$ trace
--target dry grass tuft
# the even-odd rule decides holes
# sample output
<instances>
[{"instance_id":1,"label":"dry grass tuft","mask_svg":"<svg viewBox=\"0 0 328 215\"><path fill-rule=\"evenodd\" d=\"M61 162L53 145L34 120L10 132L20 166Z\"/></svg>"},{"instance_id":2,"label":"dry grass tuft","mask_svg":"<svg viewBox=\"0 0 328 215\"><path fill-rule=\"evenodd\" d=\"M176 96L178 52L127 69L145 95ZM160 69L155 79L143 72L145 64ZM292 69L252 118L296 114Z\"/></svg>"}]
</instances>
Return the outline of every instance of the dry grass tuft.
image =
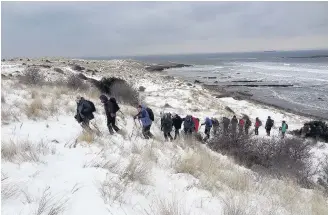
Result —
<instances>
[{"instance_id":1,"label":"dry grass tuft","mask_svg":"<svg viewBox=\"0 0 328 215\"><path fill-rule=\"evenodd\" d=\"M124 192L125 194L127 184L125 183L119 183L114 181L114 179L110 178L107 176L105 181L99 183L99 185L98 190L101 195L102 199L103 199L105 204L111 204L115 202L119 202L121 203L123 202Z\"/></svg>"},{"instance_id":2,"label":"dry grass tuft","mask_svg":"<svg viewBox=\"0 0 328 215\"><path fill-rule=\"evenodd\" d=\"M42 101L38 96L37 98L36 98L27 106L26 110L26 114L29 118L34 117L40 117L43 109L44 109L44 105Z\"/></svg>"},{"instance_id":3,"label":"dry grass tuft","mask_svg":"<svg viewBox=\"0 0 328 215\"><path fill-rule=\"evenodd\" d=\"M1 200L3 201L11 198L15 198L17 196L18 192L18 188L16 184L10 181L8 177L2 173L1 178Z\"/></svg>"},{"instance_id":4,"label":"dry grass tuft","mask_svg":"<svg viewBox=\"0 0 328 215\"><path fill-rule=\"evenodd\" d=\"M130 159L128 164L121 173L120 176L121 179L125 179L125 178L131 181L138 181L142 184L149 184L149 177L151 170L151 164L148 162L144 162L136 156L132 156Z\"/></svg>"},{"instance_id":5,"label":"dry grass tuft","mask_svg":"<svg viewBox=\"0 0 328 215\"><path fill-rule=\"evenodd\" d=\"M145 210L145 215L188 215L192 213L189 211L187 211L185 204L181 201L174 197L170 200L165 199L161 198L158 198L150 208L150 211Z\"/></svg>"},{"instance_id":6,"label":"dry grass tuft","mask_svg":"<svg viewBox=\"0 0 328 215\"><path fill-rule=\"evenodd\" d=\"M83 131L78 137L78 139L77 137L78 142L86 142L90 144L90 143L94 142L95 138L96 137L94 133L86 131Z\"/></svg>"},{"instance_id":7,"label":"dry grass tuft","mask_svg":"<svg viewBox=\"0 0 328 215\"><path fill-rule=\"evenodd\" d=\"M58 201L54 198L49 190L50 187L49 187L45 189L41 197L36 210L34 213L36 215L41 215L45 214L50 215L57 215L62 214L65 210L65 206L68 200L68 199L65 198Z\"/></svg>"},{"instance_id":8,"label":"dry grass tuft","mask_svg":"<svg viewBox=\"0 0 328 215\"><path fill-rule=\"evenodd\" d=\"M2 160L13 162L21 163L24 162L40 162L40 156L42 155L55 154L56 152L55 148L48 145L43 142L42 141L37 144L33 144L26 140L25 141L17 142L10 141L9 143L2 142L1 153Z\"/></svg>"}]
</instances>

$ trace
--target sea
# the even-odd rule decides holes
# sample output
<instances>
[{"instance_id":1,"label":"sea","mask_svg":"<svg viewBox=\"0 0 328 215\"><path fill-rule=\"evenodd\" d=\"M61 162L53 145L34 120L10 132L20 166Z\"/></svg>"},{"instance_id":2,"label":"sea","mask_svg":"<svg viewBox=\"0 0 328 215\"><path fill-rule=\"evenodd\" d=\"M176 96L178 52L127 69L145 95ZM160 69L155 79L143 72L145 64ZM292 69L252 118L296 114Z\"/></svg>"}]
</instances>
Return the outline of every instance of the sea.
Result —
<instances>
[{"instance_id":1,"label":"sea","mask_svg":"<svg viewBox=\"0 0 328 215\"><path fill-rule=\"evenodd\" d=\"M170 75L179 77L189 81L193 81L197 80L207 85L219 86L228 92L241 92L246 95L250 100L274 106L304 115L328 120L328 50L308 50L304 51L273 51L259 52L237 53L224 53L202 54L149 56L129 57L130 58L148 63L153 63L158 64L170 62L181 63L191 65L191 67L187 67L170 69L163 71Z\"/></svg>"}]
</instances>

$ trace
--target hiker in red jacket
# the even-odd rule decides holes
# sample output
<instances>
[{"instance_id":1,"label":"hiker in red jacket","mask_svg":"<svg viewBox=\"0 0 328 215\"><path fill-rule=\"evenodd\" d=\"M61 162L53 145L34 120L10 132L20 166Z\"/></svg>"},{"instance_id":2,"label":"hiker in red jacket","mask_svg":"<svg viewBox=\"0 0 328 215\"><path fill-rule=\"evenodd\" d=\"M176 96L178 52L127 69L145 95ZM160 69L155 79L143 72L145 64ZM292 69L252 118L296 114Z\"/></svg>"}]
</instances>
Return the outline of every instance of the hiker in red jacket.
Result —
<instances>
[{"instance_id":1,"label":"hiker in red jacket","mask_svg":"<svg viewBox=\"0 0 328 215\"><path fill-rule=\"evenodd\" d=\"M239 134L240 136L243 132L244 127L245 123L244 119L240 119L239 122L239 126L238 124L239 128Z\"/></svg>"},{"instance_id":2,"label":"hiker in red jacket","mask_svg":"<svg viewBox=\"0 0 328 215\"><path fill-rule=\"evenodd\" d=\"M262 122L260 121L258 117L257 116L255 123L255 135L258 135L258 130L261 125L262 127Z\"/></svg>"},{"instance_id":3,"label":"hiker in red jacket","mask_svg":"<svg viewBox=\"0 0 328 215\"><path fill-rule=\"evenodd\" d=\"M199 119L194 117L192 117L195 127L194 126L194 131L197 132L198 132L199 126Z\"/></svg>"}]
</instances>

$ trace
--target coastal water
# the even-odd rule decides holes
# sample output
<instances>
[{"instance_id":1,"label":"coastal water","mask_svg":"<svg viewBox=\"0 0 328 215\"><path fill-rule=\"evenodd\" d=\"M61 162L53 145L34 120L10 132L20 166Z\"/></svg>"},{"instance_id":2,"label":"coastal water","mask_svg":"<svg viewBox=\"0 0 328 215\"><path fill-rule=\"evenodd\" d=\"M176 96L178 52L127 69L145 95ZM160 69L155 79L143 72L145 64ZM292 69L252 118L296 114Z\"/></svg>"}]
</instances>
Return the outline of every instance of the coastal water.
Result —
<instances>
[{"instance_id":1,"label":"coastal water","mask_svg":"<svg viewBox=\"0 0 328 215\"><path fill-rule=\"evenodd\" d=\"M321 118L328 119L328 51L293 51L289 52L267 52L245 53L215 54L204 54L186 55L135 57L134 59L144 61L150 63L159 63L172 62L183 63L192 65L192 67L169 69L166 72L171 75L178 76L191 81L197 80L206 84L222 86L226 91L235 92L242 92L250 96L250 99L307 115L311 115ZM278 85L286 85L283 87Z\"/></svg>"}]
</instances>

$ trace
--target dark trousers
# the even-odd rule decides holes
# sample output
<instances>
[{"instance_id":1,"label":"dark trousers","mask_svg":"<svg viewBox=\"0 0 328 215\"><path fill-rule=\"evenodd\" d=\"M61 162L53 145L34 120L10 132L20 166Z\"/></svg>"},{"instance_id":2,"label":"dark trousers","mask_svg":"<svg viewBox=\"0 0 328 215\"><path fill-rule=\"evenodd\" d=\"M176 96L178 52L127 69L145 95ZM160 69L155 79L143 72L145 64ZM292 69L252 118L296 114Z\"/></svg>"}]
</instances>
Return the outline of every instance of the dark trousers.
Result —
<instances>
[{"instance_id":1,"label":"dark trousers","mask_svg":"<svg viewBox=\"0 0 328 215\"><path fill-rule=\"evenodd\" d=\"M142 130L143 136L144 134L145 139L149 139L149 138L153 137L153 136L150 131L151 125L147 126L144 126Z\"/></svg>"},{"instance_id":2,"label":"dark trousers","mask_svg":"<svg viewBox=\"0 0 328 215\"><path fill-rule=\"evenodd\" d=\"M185 135L190 136L191 136L192 132L192 128L184 128L184 131Z\"/></svg>"},{"instance_id":3,"label":"dark trousers","mask_svg":"<svg viewBox=\"0 0 328 215\"><path fill-rule=\"evenodd\" d=\"M245 134L248 135L249 133L249 126L245 126Z\"/></svg>"},{"instance_id":4,"label":"dark trousers","mask_svg":"<svg viewBox=\"0 0 328 215\"><path fill-rule=\"evenodd\" d=\"M270 136L271 128L272 127L268 127L266 128L267 136Z\"/></svg>"},{"instance_id":5,"label":"dark trousers","mask_svg":"<svg viewBox=\"0 0 328 215\"><path fill-rule=\"evenodd\" d=\"M168 136L172 142L173 138L170 133L171 132L164 132L164 136L165 140L168 140Z\"/></svg>"},{"instance_id":6,"label":"dark trousers","mask_svg":"<svg viewBox=\"0 0 328 215\"><path fill-rule=\"evenodd\" d=\"M179 135L180 137L179 133L179 129L175 129L175 132L174 141Z\"/></svg>"},{"instance_id":7,"label":"dark trousers","mask_svg":"<svg viewBox=\"0 0 328 215\"><path fill-rule=\"evenodd\" d=\"M282 132L282 138L286 137L285 136L285 132Z\"/></svg>"},{"instance_id":8,"label":"dark trousers","mask_svg":"<svg viewBox=\"0 0 328 215\"><path fill-rule=\"evenodd\" d=\"M112 135L114 133L113 128L117 133L120 129L116 126L116 117L108 116L107 119L107 126L109 130L109 131Z\"/></svg>"},{"instance_id":9,"label":"dark trousers","mask_svg":"<svg viewBox=\"0 0 328 215\"><path fill-rule=\"evenodd\" d=\"M255 135L258 135L259 133L258 128L259 130L259 127L255 127Z\"/></svg>"},{"instance_id":10,"label":"dark trousers","mask_svg":"<svg viewBox=\"0 0 328 215\"><path fill-rule=\"evenodd\" d=\"M89 125L90 120L85 117L84 119L83 117L83 120L81 124L81 125L84 130L91 131L91 129Z\"/></svg>"},{"instance_id":11,"label":"dark trousers","mask_svg":"<svg viewBox=\"0 0 328 215\"><path fill-rule=\"evenodd\" d=\"M239 134L240 136L243 132L243 126L239 126Z\"/></svg>"},{"instance_id":12,"label":"dark trousers","mask_svg":"<svg viewBox=\"0 0 328 215\"><path fill-rule=\"evenodd\" d=\"M224 133L226 136L229 131L229 127L227 126L225 126L223 132L224 130Z\"/></svg>"},{"instance_id":13,"label":"dark trousers","mask_svg":"<svg viewBox=\"0 0 328 215\"><path fill-rule=\"evenodd\" d=\"M210 137L210 132L211 128L209 127L210 128L205 128L204 134L205 133L208 140Z\"/></svg>"}]
</instances>

